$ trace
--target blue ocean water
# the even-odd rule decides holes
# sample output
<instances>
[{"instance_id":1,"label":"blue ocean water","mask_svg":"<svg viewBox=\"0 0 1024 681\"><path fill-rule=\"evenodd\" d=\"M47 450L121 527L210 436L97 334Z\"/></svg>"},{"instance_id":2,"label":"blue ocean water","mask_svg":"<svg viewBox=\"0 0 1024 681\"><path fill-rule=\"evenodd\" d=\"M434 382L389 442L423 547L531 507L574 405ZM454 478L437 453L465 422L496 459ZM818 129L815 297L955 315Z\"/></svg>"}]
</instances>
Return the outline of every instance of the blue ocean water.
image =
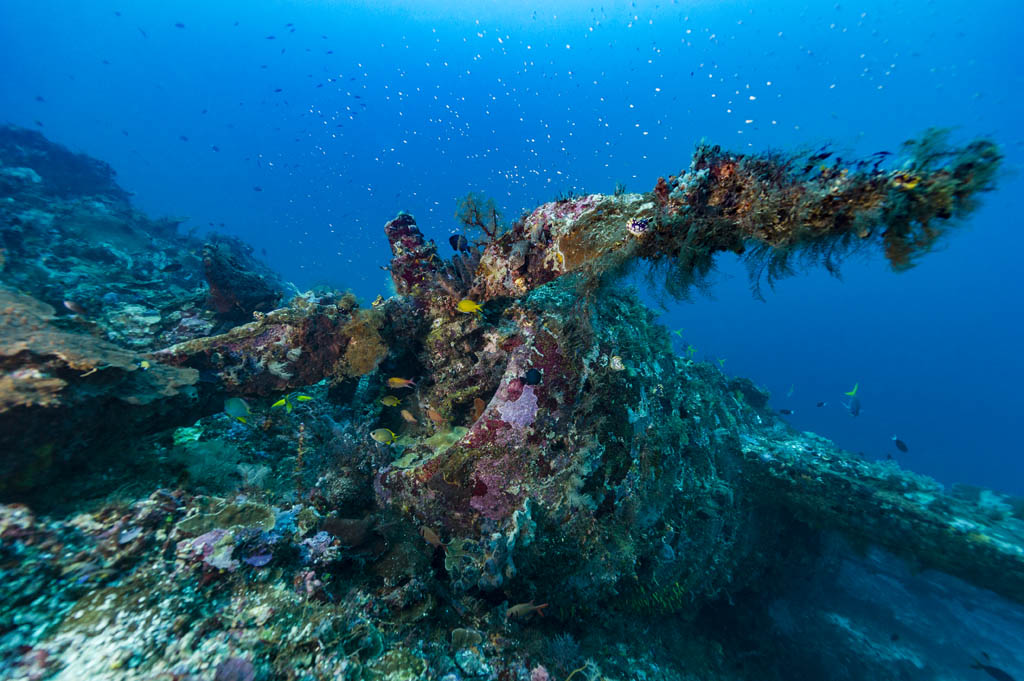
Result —
<instances>
[{"instance_id":1,"label":"blue ocean water","mask_svg":"<svg viewBox=\"0 0 1024 681\"><path fill-rule=\"evenodd\" d=\"M509 218L565 192L611 192L617 181L638 192L687 166L694 144L702 138L738 152L817 148L828 142L842 155L897 150L902 141L932 126L955 126L956 140L988 134L1002 146L1008 172L977 213L912 271L894 275L880 256L846 262L842 282L816 271L782 281L760 301L752 297L743 267L724 258L710 298L665 303L664 323L684 331L677 351L725 361L726 372L750 377L771 390L776 407L795 410L790 422L873 458L896 455L903 465L948 482L968 482L1024 495L1024 474L1020 430L1024 368L1018 260L1024 240L1015 199L1022 195L1022 60L1017 35L1024 8L1010 1L893 3L871 2L428 2L137 2L8 0L0 10L0 119L40 130L51 139L111 163L140 208L154 214L190 215L184 227L227 232L243 237L301 289L326 281L370 300L389 291L383 223L401 209L414 213L425 232L443 244L455 228L456 199L472 189L493 196ZM856 383L863 411L853 418L840 403ZM662 292L638 278L648 300L658 305ZM898 453L889 439L896 433L910 448Z\"/></svg>"}]
</instances>

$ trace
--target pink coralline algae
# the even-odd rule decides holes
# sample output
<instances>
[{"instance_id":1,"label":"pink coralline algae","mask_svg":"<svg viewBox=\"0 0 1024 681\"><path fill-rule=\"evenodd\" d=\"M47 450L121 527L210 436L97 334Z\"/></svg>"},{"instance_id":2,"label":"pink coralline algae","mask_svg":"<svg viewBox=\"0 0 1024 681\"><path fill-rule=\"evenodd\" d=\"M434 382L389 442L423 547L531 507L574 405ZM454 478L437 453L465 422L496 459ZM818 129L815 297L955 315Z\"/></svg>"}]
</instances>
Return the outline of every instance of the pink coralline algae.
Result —
<instances>
[{"instance_id":1,"label":"pink coralline algae","mask_svg":"<svg viewBox=\"0 0 1024 681\"><path fill-rule=\"evenodd\" d=\"M507 401L498 405L497 408L503 421L520 428L525 428L531 425L535 420L538 402L533 385L524 385L520 397L514 401Z\"/></svg>"},{"instance_id":2,"label":"pink coralline algae","mask_svg":"<svg viewBox=\"0 0 1024 681\"><path fill-rule=\"evenodd\" d=\"M473 495L470 501L470 506L485 517L494 520L500 520L509 516L518 503L519 499L504 492L507 481L502 473L492 472L481 472L476 475L473 490Z\"/></svg>"},{"instance_id":3,"label":"pink coralline algae","mask_svg":"<svg viewBox=\"0 0 1024 681\"><path fill-rule=\"evenodd\" d=\"M214 681L253 681L256 676L255 669L252 663L243 658L233 657L221 662L215 670Z\"/></svg>"},{"instance_id":4,"label":"pink coralline algae","mask_svg":"<svg viewBox=\"0 0 1024 681\"><path fill-rule=\"evenodd\" d=\"M549 219L553 219L575 221L585 212L595 206L603 196L592 194L565 201L557 201L545 204L537 208L534 212L542 215L546 215Z\"/></svg>"},{"instance_id":5,"label":"pink coralline algae","mask_svg":"<svg viewBox=\"0 0 1024 681\"><path fill-rule=\"evenodd\" d=\"M222 529L213 529L191 540L184 540L178 544L178 552L188 558L201 558L202 562L214 568L233 571L239 567L239 562L231 557L234 547L234 537L229 531Z\"/></svg>"},{"instance_id":6,"label":"pink coralline algae","mask_svg":"<svg viewBox=\"0 0 1024 681\"><path fill-rule=\"evenodd\" d=\"M533 473L524 458L512 453L507 453L497 459L483 459L478 462L473 477L472 497L470 499L470 506L484 517L493 520L502 520L510 517L522 505L524 497L531 488L526 481L531 480Z\"/></svg>"}]
</instances>

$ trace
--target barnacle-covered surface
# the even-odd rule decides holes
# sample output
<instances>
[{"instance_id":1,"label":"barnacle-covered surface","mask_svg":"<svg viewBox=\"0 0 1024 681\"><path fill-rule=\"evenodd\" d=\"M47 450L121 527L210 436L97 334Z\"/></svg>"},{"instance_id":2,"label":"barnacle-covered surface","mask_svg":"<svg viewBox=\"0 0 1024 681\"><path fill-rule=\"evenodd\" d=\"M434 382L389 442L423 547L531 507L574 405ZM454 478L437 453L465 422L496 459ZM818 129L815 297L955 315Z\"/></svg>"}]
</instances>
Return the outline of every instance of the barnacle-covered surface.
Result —
<instances>
[{"instance_id":1,"label":"barnacle-covered surface","mask_svg":"<svg viewBox=\"0 0 1024 681\"><path fill-rule=\"evenodd\" d=\"M813 434L795 432L768 407L768 395L749 381L672 353L667 334L632 292L607 283L635 259L670 262L671 289L698 280L718 250L748 251L771 280L802 256L830 267L848 244L882 244L898 269L927 250L951 217L968 212L975 193L991 187L999 155L983 141L952 153L931 137L896 171L871 163L805 168L805 157L748 157L701 146L689 171L660 182L652 194L590 195L546 204L502 232L496 213L476 198L464 215L488 236L485 242L457 241L457 255L445 262L407 213L386 224L397 296L361 308L352 296L331 292L302 294L276 310L264 310L279 289L242 244L220 240L157 272L192 283L167 298L142 295L161 320L187 309L199 320L171 342L162 330L117 340L114 320L88 290L101 287L105 269L80 260L74 300L43 293L58 275L17 266L7 279L35 296L3 292L3 433L18 449L4 452L5 500L0 516L0 679L296 679L545 681L549 679L954 679L978 650L998 669L1019 673L1024 625L1024 504L987 490L944 487L889 463L863 462ZM85 196L119 197L102 167L55 150L47 162L3 174L14 205L86 205ZM60 158L93 176L75 191L40 192ZM0 233L21 255L46 248L32 222L6 223ZM117 457L96 444L111 431ZM196 245L170 231L164 238L186 249ZM246 401L222 413L225 397Z\"/></svg>"},{"instance_id":2,"label":"barnacle-covered surface","mask_svg":"<svg viewBox=\"0 0 1024 681\"><path fill-rule=\"evenodd\" d=\"M383 310L357 311L354 296L347 296L295 297L288 306L257 316L257 320L235 327L223 334L186 341L154 353L154 359L165 363L190 367L203 373L219 389L238 395L268 395L308 385L327 377L350 378L369 373L388 352L379 332L385 316Z\"/></svg>"}]
</instances>

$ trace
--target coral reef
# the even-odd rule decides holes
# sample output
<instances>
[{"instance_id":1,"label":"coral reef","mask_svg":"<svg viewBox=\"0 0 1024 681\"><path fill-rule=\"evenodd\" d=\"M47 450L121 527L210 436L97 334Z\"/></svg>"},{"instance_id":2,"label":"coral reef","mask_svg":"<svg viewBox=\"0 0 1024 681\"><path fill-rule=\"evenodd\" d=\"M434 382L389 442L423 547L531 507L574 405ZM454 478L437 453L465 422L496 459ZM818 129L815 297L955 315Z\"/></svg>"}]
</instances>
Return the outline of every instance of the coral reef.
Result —
<instances>
[{"instance_id":1,"label":"coral reef","mask_svg":"<svg viewBox=\"0 0 1024 681\"><path fill-rule=\"evenodd\" d=\"M0 448L5 454L0 460L0 496L34 487L45 481L51 468L58 465L66 474L75 462L72 455L90 449L96 452L133 436L176 425L179 419L198 416L196 384L199 375L195 370L145 363L141 355L91 335L61 328L52 307L26 295L0 288Z\"/></svg>"},{"instance_id":2,"label":"coral reef","mask_svg":"<svg viewBox=\"0 0 1024 681\"><path fill-rule=\"evenodd\" d=\"M154 359L167 364L192 367L208 378L211 390L226 390L233 394L267 395L309 385L329 376L357 377L373 369L387 351L378 330L382 321L381 315L355 310L355 300L348 296L300 297L293 299L289 305L266 314L259 314L256 320L233 328L224 334L186 341L153 353Z\"/></svg>"},{"instance_id":3,"label":"coral reef","mask_svg":"<svg viewBox=\"0 0 1024 681\"><path fill-rule=\"evenodd\" d=\"M113 343L139 351L153 350L187 339L208 335L218 322L213 310L206 307L208 292L203 281L202 240L177 232L181 218L150 219L131 207L127 194L114 184L113 172L108 166L45 141L37 132L0 126L0 169L26 177L40 177L38 182L25 181L0 185L0 277L4 284L49 304L61 314L77 319L80 328L102 336Z\"/></svg>"},{"instance_id":4,"label":"coral reef","mask_svg":"<svg viewBox=\"0 0 1024 681\"><path fill-rule=\"evenodd\" d=\"M739 156L702 144L687 172L659 181L651 193L573 196L543 205L506 229L483 199L471 195L462 207L462 221L485 232L480 244L453 236L454 257L445 261L407 213L386 223L397 296L362 309L350 294L309 292L281 305L279 285L239 242L219 238L202 247L168 227L159 238L193 254L164 274L194 277L167 297L144 295L139 310L106 316L87 288L102 285L108 249L81 259L73 306L53 297L56 274L20 265L0 276L27 293L2 292L0 407L6 455L0 512L0 597L0 673L0 678L237 679L571 679L900 679L958 661L930 635L973 607L986 608L987 627L966 637L1007 674L1024 666L1017 640L1024 597L1024 504L987 490L947 489L889 463L867 462L810 433L793 432L768 406L768 395L747 380L672 352L667 334L633 292L607 284L633 262L669 263L669 290L684 295L724 249L749 255L755 280L775 278L802 261L834 267L850 248L879 245L897 270L914 263L996 178L999 154L988 141L953 150L932 134L909 148L907 163L892 171L873 161L822 166L816 156ZM50 166L2 157L13 204L40 211L94 200L73 192L41 194ZM37 222L6 217L2 237L20 256L44 249ZM915 607L915 617L878 607L870 572L885 573L889 598ZM113 444L130 453L120 467L82 465ZM161 322L176 314L195 321L171 334ZM119 222L145 232L153 225L138 216ZM824 645L808 645L809 631L819 631ZM65 158L35 139L38 153ZM118 252L146 260L127 244Z\"/></svg>"},{"instance_id":5,"label":"coral reef","mask_svg":"<svg viewBox=\"0 0 1024 681\"><path fill-rule=\"evenodd\" d=\"M37 185L32 188L32 193L49 197L66 198L81 196L102 196L118 201L125 201L129 196L115 181L116 172L107 163L82 154L77 154L47 140L40 132L12 126L3 126L0 130L0 158L2 162L0 176L0 195L22 194L26 184Z\"/></svg>"},{"instance_id":6,"label":"coral reef","mask_svg":"<svg viewBox=\"0 0 1024 681\"><path fill-rule=\"evenodd\" d=\"M204 274L209 286L209 297L211 305L223 320L236 322L250 320L254 312L268 312L278 307L282 300L281 285L276 276L266 266L262 266L252 258L252 248L237 239L219 237L210 241L203 247L202 258Z\"/></svg>"}]
</instances>

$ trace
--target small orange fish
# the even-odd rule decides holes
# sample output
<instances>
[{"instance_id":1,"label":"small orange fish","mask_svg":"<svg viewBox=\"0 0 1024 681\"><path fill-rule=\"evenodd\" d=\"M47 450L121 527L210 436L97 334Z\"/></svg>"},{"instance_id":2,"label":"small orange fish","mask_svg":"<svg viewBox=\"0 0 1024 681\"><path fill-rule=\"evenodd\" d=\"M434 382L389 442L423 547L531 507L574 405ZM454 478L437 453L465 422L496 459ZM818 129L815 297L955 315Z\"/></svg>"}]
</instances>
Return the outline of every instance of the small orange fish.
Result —
<instances>
[{"instance_id":1,"label":"small orange fish","mask_svg":"<svg viewBox=\"0 0 1024 681\"><path fill-rule=\"evenodd\" d=\"M441 413L432 408L428 408L426 411L428 418L433 422L438 425L444 425L448 422Z\"/></svg>"},{"instance_id":2,"label":"small orange fish","mask_svg":"<svg viewBox=\"0 0 1024 681\"><path fill-rule=\"evenodd\" d=\"M407 423L414 424L418 424L417 420L412 413L405 409L403 409L400 413L402 417Z\"/></svg>"},{"instance_id":3,"label":"small orange fish","mask_svg":"<svg viewBox=\"0 0 1024 681\"><path fill-rule=\"evenodd\" d=\"M446 547L438 535L432 529L425 525L420 528L419 533L426 542L436 548L444 549Z\"/></svg>"},{"instance_id":4,"label":"small orange fish","mask_svg":"<svg viewBox=\"0 0 1024 681\"><path fill-rule=\"evenodd\" d=\"M416 385L414 381L399 377L391 377L387 379L387 385L391 388L397 389L400 388L411 388Z\"/></svg>"},{"instance_id":5,"label":"small orange fish","mask_svg":"<svg viewBox=\"0 0 1024 681\"><path fill-rule=\"evenodd\" d=\"M517 604L510 607L506 612L506 619L511 618L523 618L535 612L543 617L543 609L549 606L547 603L539 605L535 605L533 599L530 602Z\"/></svg>"},{"instance_id":6,"label":"small orange fish","mask_svg":"<svg viewBox=\"0 0 1024 681\"><path fill-rule=\"evenodd\" d=\"M478 420L483 413L486 407L486 403L480 398L478 397L474 399L473 407L471 415L471 421L474 422Z\"/></svg>"}]
</instances>

